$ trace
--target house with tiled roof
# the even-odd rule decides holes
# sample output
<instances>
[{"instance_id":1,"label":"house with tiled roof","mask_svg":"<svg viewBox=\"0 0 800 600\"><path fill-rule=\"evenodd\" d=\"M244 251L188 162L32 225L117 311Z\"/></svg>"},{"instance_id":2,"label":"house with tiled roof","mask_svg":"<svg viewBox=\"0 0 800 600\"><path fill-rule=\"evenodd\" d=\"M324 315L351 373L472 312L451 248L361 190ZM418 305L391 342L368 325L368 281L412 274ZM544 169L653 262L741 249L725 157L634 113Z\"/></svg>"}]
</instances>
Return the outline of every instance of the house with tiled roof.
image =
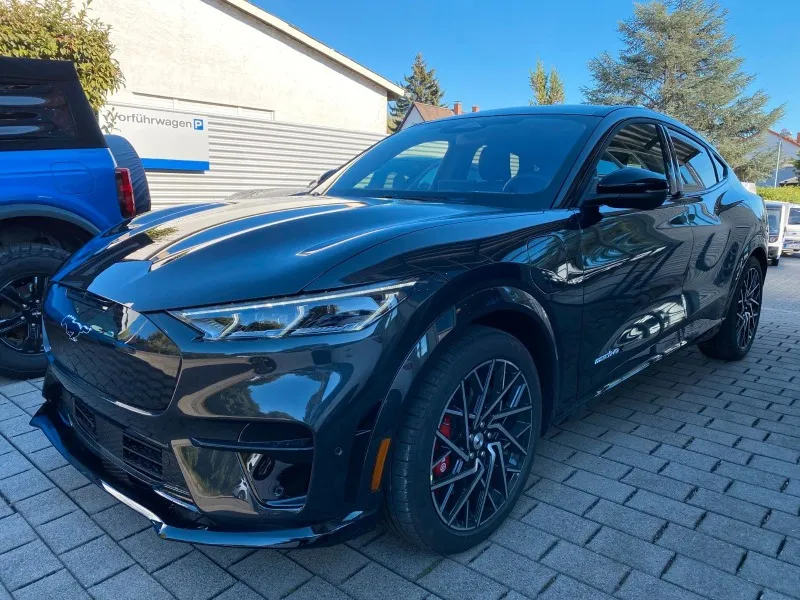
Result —
<instances>
[{"instance_id":1,"label":"house with tiled roof","mask_svg":"<svg viewBox=\"0 0 800 600\"><path fill-rule=\"evenodd\" d=\"M762 148L774 154L775 158L775 163L778 167L777 172L773 170L764 180L758 182L759 186L790 185L797 185L797 178L792 161L800 157L800 132L794 138L788 130L778 132L771 129L763 135Z\"/></svg>"},{"instance_id":2,"label":"house with tiled roof","mask_svg":"<svg viewBox=\"0 0 800 600\"><path fill-rule=\"evenodd\" d=\"M457 101L454 104L452 109L448 107L431 105L420 102L413 102L400 125L398 131L419 123L430 121L461 114L463 114L462 103ZM478 112L479 108L477 105L472 105L472 112Z\"/></svg>"}]
</instances>

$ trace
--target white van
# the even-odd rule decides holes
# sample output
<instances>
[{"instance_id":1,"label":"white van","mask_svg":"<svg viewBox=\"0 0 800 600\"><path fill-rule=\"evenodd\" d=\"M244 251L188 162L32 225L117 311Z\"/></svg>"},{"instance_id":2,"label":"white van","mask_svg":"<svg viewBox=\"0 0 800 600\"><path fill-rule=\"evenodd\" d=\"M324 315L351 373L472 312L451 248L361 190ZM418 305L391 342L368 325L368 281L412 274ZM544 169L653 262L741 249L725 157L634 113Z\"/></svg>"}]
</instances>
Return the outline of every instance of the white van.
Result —
<instances>
[{"instance_id":1,"label":"white van","mask_svg":"<svg viewBox=\"0 0 800 600\"><path fill-rule=\"evenodd\" d=\"M767 201L765 203L767 211L769 233L768 248L768 258L772 266L778 266L780 257L784 247L787 224L789 220L789 205L783 202Z\"/></svg>"},{"instance_id":2,"label":"white van","mask_svg":"<svg viewBox=\"0 0 800 600\"><path fill-rule=\"evenodd\" d=\"M790 255L796 252L800 252L800 205L791 205L789 211L788 223L787 223L783 248L783 252Z\"/></svg>"}]
</instances>

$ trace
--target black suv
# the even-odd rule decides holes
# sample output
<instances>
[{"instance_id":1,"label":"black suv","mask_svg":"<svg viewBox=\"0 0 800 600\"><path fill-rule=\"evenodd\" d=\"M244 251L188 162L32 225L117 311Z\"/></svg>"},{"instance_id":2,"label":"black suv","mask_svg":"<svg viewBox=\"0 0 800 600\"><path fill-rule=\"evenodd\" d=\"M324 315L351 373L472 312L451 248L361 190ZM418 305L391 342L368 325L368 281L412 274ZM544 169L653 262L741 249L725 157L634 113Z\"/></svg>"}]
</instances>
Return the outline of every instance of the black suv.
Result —
<instances>
[{"instance_id":1,"label":"black suv","mask_svg":"<svg viewBox=\"0 0 800 600\"><path fill-rule=\"evenodd\" d=\"M767 253L766 217L763 199L746 191L718 153L686 126L643 108L560 106L487 111L414 126L380 142L304 194L176 208L139 217L96 238L76 254L55 277L45 302L45 328L50 364L44 387L45 403L33 421L84 474L153 521L161 537L199 543L285 547L340 540L372 524L382 511L395 529L413 543L444 553L459 552L486 538L507 516L522 492L541 432L573 409L690 342L712 357L737 360L749 352L758 324Z\"/></svg>"}]
</instances>

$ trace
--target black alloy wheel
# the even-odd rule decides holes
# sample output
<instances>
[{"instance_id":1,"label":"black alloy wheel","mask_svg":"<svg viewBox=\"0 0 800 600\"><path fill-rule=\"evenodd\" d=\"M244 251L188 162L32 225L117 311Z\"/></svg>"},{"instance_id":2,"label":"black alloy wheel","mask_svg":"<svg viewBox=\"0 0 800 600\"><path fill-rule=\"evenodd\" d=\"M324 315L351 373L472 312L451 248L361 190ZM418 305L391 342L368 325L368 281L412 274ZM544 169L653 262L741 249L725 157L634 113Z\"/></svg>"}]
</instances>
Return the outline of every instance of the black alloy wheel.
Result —
<instances>
[{"instance_id":1,"label":"black alloy wheel","mask_svg":"<svg viewBox=\"0 0 800 600\"><path fill-rule=\"evenodd\" d=\"M49 280L70 254L63 249L47 244L23 243L0 248L0 375L16 378L25 378L43 375L48 365L43 349L42 309Z\"/></svg>"},{"instance_id":2,"label":"black alloy wheel","mask_svg":"<svg viewBox=\"0 0 800 600\"><path fill-rule=\"evenodd\" d=\"M518 366L511 361L499 359L484 362L473 369L454 389L441 415L431 454L431 497L437 513L445 525L455 530L465 531L475 529L498 512L520 482L522 465L527 456L534 420L534 408L527 380Z\"/></svg>"},{"instance_id":3,"label":"black alloy wheel","mask_svg":"<svg viewBox=\"0 0 800 600\"><path fill-rule=\"evenodd\" d=\"M727 314L714 335L708 340L699 343L699 348L706 356L724 360L740 360L746 356L754 342L761 314L764 276L764 266L755 256L751 256L746 263L732 293Z\"/></svg>"},{"instance_id":4,"label":"black alloy wheel","mask_svg":"<svg viewBox=\"0 0 800 600\"><path fill-rule=\"evenodd\" d=\"M405 413L392 442L391 456L384 482L384 507L387 524L409 542L427 550L445 554L462 552L488 538L510 513L525 488L541 428L542 399L536 366L525 346L514 336L496 329L473 325L445 340L418 377L406 403Z\"/></svg>"},{"instance_id":5,"label":"black alloy wheel","mask_svg":"<svg viewBox=\"0 0 800 600\"><path fill-rule=\"evenodd\" d=\"M736 324L736 343L741 350L747 350L755 336L760 315L762 295L761 273L759 267L751 266L744 275L743 282L739 289L737 301Z\"/></svg>"},{"instance_id":6,"label":"black alloy wheel","mask_svg":"<svg viewBox=\"0 0 800 600\"><path fill-rule=\"evenodd\" d=\"M45 292L50 276L44 273L37 273L15 278L4 285L0 282L0 342L15 351L24 354L39 354L43 352L42 343L42 307Z\"/></svg>"}]
</instances>

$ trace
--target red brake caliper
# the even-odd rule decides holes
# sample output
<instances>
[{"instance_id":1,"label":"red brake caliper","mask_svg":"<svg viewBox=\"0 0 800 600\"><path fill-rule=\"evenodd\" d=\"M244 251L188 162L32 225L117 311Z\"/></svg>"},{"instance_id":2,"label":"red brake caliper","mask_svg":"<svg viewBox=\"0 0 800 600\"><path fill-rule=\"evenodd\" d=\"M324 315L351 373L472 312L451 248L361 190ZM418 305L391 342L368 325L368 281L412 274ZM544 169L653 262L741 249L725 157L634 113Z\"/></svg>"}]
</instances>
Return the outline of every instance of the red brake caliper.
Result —
<instances>
[{"instance_id":1,"label":"red brake caliper","mask_svg":"<svg viewBox=\"0 0 800 600\"><path fill-rule=\"evenodd\" d=\"M447 473L450 465L450 455L448 454L433 466L433 473L435 477L441 477ZM444 436L449 439L451 434L451 423L449 415L445 415L443 420L439 428L439 432ZM442 450L443 445L440 441L437 445L437 452Z\"/></svg>"}]
</instances>

